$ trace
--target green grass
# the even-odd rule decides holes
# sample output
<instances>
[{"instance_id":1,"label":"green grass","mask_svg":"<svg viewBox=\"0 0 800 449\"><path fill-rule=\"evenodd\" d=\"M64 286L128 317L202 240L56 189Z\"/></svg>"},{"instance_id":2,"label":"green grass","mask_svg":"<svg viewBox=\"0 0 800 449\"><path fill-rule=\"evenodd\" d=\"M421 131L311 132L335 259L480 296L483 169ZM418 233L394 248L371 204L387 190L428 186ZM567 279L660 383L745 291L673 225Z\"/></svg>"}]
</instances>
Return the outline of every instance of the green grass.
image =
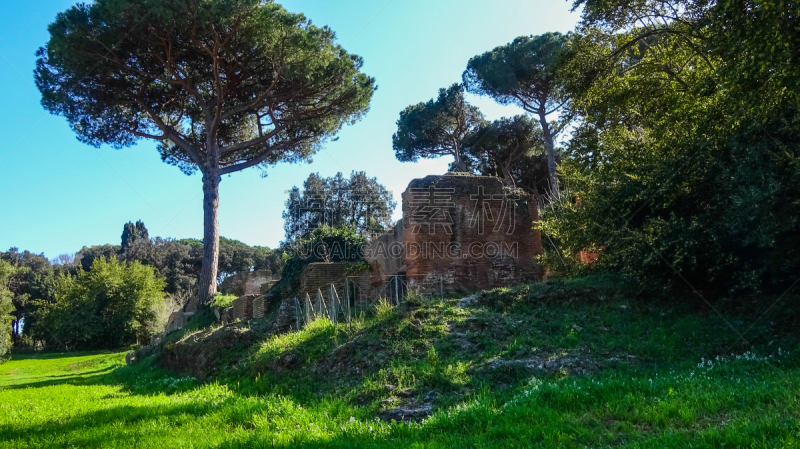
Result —
<instances>
[{"instance_id":1,"label":"green grass","mask_svg":"<svg viewBox=\"0 0 800 449\"><path fill-rule=\"evenodd\" d=\"M299 332L265 338L253 346L233 348L238 360L220 359L220 375L204 382L157 368L155 356L133 366L125 366L123 353L44 354L16 357L0 367L0 446L5 447L477 447L800 447L800 370L794 310L797 298L788 298L739 341L739 337L767 307L760 304L733 307L715 303L723 318L702 306L678 306L676 302L638 298L612 280L601 278L487 291L469 306L459 308L455 298L434 301L416 300L397 309L384 304L379 313L361 317L350 327L317 321ZM376 420L382 409L402 402L433 405L433 414L420 422L388 423ZM175 335L174 346L189 345L201 332ZM535 364L554 360L573 362L541 369Z\"/></svg>"}]
</instances>

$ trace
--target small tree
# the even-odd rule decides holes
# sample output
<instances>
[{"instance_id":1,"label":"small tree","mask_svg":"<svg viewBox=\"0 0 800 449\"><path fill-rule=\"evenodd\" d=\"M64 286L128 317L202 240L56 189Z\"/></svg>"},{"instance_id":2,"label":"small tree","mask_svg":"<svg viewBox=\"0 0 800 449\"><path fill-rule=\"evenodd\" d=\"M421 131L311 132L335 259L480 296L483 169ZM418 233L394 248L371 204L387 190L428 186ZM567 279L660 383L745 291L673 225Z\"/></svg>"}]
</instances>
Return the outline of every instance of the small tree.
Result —
<instances>
[{"instance_id":1,"label":"small tree","mask_svg":"<svg viewBox=\"0 0 800 449\"><path fill-rule=\"evenodd\" d=\"M13 303L14 293L8 288L12 277L17 273L18 268L6 261L0 259L0 362L2 362L11 345L13 328L14 317L12 314L16 308Z\"/></svg>"},{"instance_id":2,"label":"small tree","mask_svg":"<svg viewBox=\"0 0 800 449\"><path fill-rule=\"evenodd\" d=\"M516 104L539 119L547 152L550 182L553 194L557 196L559 191L557 181L557 165L555 147L555 137L563 128L565 121L560 125L552 126L547 120L547 116L562 109L569 99L557 81L558 57L569 37L558 33L547 33L539 36L518 37L513 42L472 58L469 62L463 77L465 88L470 92L491 97L502 104Z\"/></svg>"},{"instance_id":3,"label":"small tree","mask_svg":"<svg viewBox=\"0 0 800 449\"><path fill-rule=\"evenodd\" d=\"M6 285L12 295L14 308L12 326L12 339L14 343L18 342L23 331L28 332L35 321L31 314L37 307L30 300L37 299L51 303L54 299L54 288L58 273L72 268L63 266L53 266L43 254L34 254L28 251L19 251L18 248L12 247L6 252L0 252L0 259L12 264L14 270Z\"/></svg>"},{"instance_id":4,"label":"small tree","mask_svg":"<svg viewBox=\"0 0 800 449\"><path fill-rule=\"evenodd\" d=\"M455 160L455 166L462 171L467 171L463 159L463 141L483 123L483 117L478 108L469 104L465 99L463 85L455 84L446 89L440 89L438 98L410 106L400 113L400 117L397 122L398 130L393 137L393 147L400 162L413 162L421 158L433 158L445 155L452 155Z\"/></svg>"},{"instance_id":5,"label":"small tree","mask_svg":"<svg viewBox=\"0 0 800 449\"><path fill-rule=\"evenodd\" d=\"M519 115L509 118L503 118L487 124L467 139L465 152L469 168L482 175L501 177L507 184L520 188L538 197L549 190L547 183L548 177L545 146L540 125L528 116Z\"/></svg>"},{"instance_id":6,"label":"small tree","mask_svg":"<svg viewBox=\"0 0 800 449\"><path fill-rule=\"evenodd\" d=\"M36 83L42 94L42 103L51 113L64 115L81 141L93 145L129 146L142 138L158 140L162 160L180 167L185 173L202 172L204 198L204 250L199 292L201 302L210 301L216 291L219 238L218 213L221 176L259 165L263 168L278 162L308 160L326 139L336 134L345 123L355 122L366 112L375 87L374 80L360 72L363 61L334 43L335 35L329 28L313 26L303 15L290 13L268 0L97 0L91 4L79 4L58 15L49 28L50 40L37 54Z\"/></svg>"},{"instance_id":7,"label":"small tree","mask_svg":"<svg viewBox=\"0 0 800 449\"><path fill-rule=\"evenodd\" d=\"M75 256L75 264L79 263L84 271L89 271L96 259L109 259L123 252L122 246L107 244L102 245L96 245L89 247L84 246Z\"/></svg>"},{"instance_id":8,"label":"small tree","mask_svg":"<svg viewBox=\"0 0 800 449\"><path fill-rule=\"evenodd\" d=\"M69 349L84 348L103 348L110 349L148 340L151 335L159 330L153 327L164 301L164 282L154 269L136 262L131 263L119 262L114 256L108 260L101 258L96 259L89 271L78 270L77 276L61 275L56 286L56 302L41 304L35 313L37 325L33 330L34 338Z\"/></svg>"},{"instance_id":9,"label":"small tree","mask_svg":"<svg viewBox=\"0 0 800 449\"><path fill-rule=\"evenodd\" d=\"M393 196L377 179L368 177L365 172L352 172L350 178L345 178L341 173L325 179L312 172L304 183L302 192L297 186L291 190L283 213L286 243L290 243L307 236L317 228L324 225L335 228L350 228L362 237L381 232L390 225L392 212L396 206Z\"/></svg>"},{"instance_id":10,"label":"small tree","mask_svg":"<svg viewBox=\"0 0 800 449\"><path fill-rule=\"evenodd\" d=\"M75 262L75 253L64 253L59 255L50 261L52 265L69 266L73 265Z\"/></svg>"},{"instance_id":11,"label":"small tree","mask_svg":"<svg viewBox=\"0 0 800 449\"><path fill-rule=\"evenodd\" d=\"M366 237L359 235L351 228L334 228L323 225L315 229L311 233L292 242L290 251L286 253L286 261L281 273L281 279L270 291L284 298L296 293L296 288L300 286L301 275L303 270L308 264L320 262L332 262L349 264L352 269L369 268L364 258L367 242Z\"/></svg>"},{"instance_id":12,"label":"small tree","mask_svg":"<svg viewBox=\"0 0 800 449\"><path fill-rule=\"evenodd\" d=\"M124 225L123 233L121 239L121 243L122 251L126 251L136 242L142 240L146 241L149 240L149 233L143 222L140 220L135 223L129 222Z\"/></svg>"}]
</instances>

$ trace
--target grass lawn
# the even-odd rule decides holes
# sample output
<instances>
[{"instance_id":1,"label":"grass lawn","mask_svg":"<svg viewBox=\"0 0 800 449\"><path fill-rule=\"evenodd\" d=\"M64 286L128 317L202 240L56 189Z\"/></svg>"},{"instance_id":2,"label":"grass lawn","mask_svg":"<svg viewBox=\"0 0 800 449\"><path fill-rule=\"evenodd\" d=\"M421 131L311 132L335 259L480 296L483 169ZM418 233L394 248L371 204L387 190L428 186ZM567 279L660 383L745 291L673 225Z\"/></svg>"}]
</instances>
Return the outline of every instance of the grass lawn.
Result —
<instances>
[{"instance_id":1,"label":"grass lawn","mask_svg":"<svg viewBox=\"0 0 800 449\"><path fill-rule=\"evenodd\" d=\"M298 332L263 339L257 344L236 350L238 361L226 360L216 376L203 382L158 368L154 357L126 367L123 353L86 353L21 355L0 366L0 446L12 448L45 447L509 447L800 447L800 367L793 316L780 306L737 341L754 320L748 312L716 304L723 317L707 309L672 306L669 301L641 300L614 283L596 281L548 285L544 284L485 292L469 304L455 300L420 301L396 308L387 307L357 321L351 329L319 321ZM416 423L388 423L378 419L385 408L431 407L432 414ZM193 339L199 334L181 335L175 346Z\"/></svg>"}]
</instances>

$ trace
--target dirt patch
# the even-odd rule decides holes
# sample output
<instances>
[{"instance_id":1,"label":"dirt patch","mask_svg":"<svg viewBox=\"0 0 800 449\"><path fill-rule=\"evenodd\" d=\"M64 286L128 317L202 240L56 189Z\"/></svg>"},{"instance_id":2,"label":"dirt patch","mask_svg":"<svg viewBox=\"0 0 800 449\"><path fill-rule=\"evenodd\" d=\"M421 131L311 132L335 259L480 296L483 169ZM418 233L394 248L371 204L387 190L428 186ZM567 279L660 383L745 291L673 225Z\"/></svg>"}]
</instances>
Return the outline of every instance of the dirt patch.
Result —
<instances>
[{"instance_id":1,"label":"dirt patch","mask_svg":"<svg viewBox=\"0 0 800 449\"><path fill-rule=\"evenodd\" d=\"M203 331L187 336L176 342L168 341L161 344L160 350L159 365L182 374L187 374L201 380L211 377L220 372L223 367L235 366L244 356L247 350L263 337L264 333L262 328L239 326L225 326L219 328Z\"/></svg>"},{"instance_id":2,"label":"dirt patch","mask_svg":"<svg viewBox=\"0 0 800 449\"><path fill-rule=\"evenodd\" d=\"M380 412L379 417L385 421L403 421L407 422L412 421L417 421L430 415L433 407L429 405L421 405L415 407L411 406L389 409Z\"/></svg>"},{"instance_id":3,"label":"dirt patch","mask_svg":"<svg viewBox=\"0 0 800 449\"><path fill-rule=\"evenodd\" d=\"M550 372L561 372L584 375L595 372L600 368L600 364L591 357L582 353L574 353L561 356L545 355L521 359L506 360L502 359L495 359L476 369L479 370L495 370L508 367L517 368L525 368L531 370Z\"/></svg>"},{"instance_id":4,"label":"dirt patch","mask_svg":"<svg viewBox=\"0 0 800 449\"><path fill-rule=\"evenodd\" d=\"M415 391L409 389L401 390L397 390L391 385L387 385L386 388L393 392L392 396L382 401L383 410L379 412L378 417L383 420L388 422L393 421L418 421L430 415L433 411L433 407L432 403L438 396L436 392L432 391L427 394L421 402L415 398Z\"/></svg>"},{"instance_id":5,"label":"dirt patch","mask_svg":"<svg viewBox=\"0 0 800 449\"><path fill-rule=\"evenodd\" d=\"M473 305L477 304L479 297L476 293L475 295L468 296L460 299L458 299L456 303L458 307L465 308L469 307Z\"/></svg>"}]
</instances>

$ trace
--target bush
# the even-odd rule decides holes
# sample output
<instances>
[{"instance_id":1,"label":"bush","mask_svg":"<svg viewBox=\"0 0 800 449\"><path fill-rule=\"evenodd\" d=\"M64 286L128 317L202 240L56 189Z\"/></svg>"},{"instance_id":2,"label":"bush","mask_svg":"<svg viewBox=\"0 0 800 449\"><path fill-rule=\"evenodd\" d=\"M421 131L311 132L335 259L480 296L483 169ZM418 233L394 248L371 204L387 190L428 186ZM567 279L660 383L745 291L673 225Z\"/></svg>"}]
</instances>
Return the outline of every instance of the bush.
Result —
<instances>
[{"instance_id":1,"label":"bush","mask_svg":"<svg viewBox=\"0 0 800 449\"><path fill-rule=\"evenodd\" d=\"M16 268L6 261L0 260L0 362L2 362L10 347L10 335L12 331L12 324L13 318L11 314L15 309L12 301L13 297L12 292L7 288L11 277L16 273Z\"/></svg>"},{"instance_id":2,"label":"bush","mask_svg":"<svg viewBox=\"0 0 800 449\"><path fill-rule=\"evenodd\" d=\"M34 330L34 338L64 349L109 349L147 342L152 335L158 332L160 311L164 306L164 280L156 274L154 268L138 263L122 263L113 257L108 260L100 257L94 261L89 271L78 270L77 276L61 275L56 286L56 301L51 304L42 304L36 313L37 325Z\"/></svg>"},{"instance_id":3,"label":"bush","mask_svg":"<svg viewBox=\"0 0 800 449\"><path fill-rule=\"evenodd\" d=\"M224 295L218 292L214 297L210 304L211 307L217 307L223 309L231 306L233 302L237 299L237 295Z\"/></svg>"},{"instance_id":4,"label":"bush","mask_svg":"<svg viewBox=\"0 0 800 449\"><path fill-rule=\"evenodd\" d=\"M578 119L559 172L571 196L553 204L541 218L544 244L552 246L550 264L559 271L562 258L568 272L583 269L569 264L579 250L601 250L593 268L619 273L647 288L689 290L707 296L746 296L760 292L781 294L792 287L800 270L800 124L800 73L796 59L800 21L788 19L786 9L773 2L758 2L758 6L746 7L747 2L689 1L667 15L651 2L578 2L587 6L582 27L571 43L564 77L573 96L570 106Z\"/></svg>"}]
</instances>

